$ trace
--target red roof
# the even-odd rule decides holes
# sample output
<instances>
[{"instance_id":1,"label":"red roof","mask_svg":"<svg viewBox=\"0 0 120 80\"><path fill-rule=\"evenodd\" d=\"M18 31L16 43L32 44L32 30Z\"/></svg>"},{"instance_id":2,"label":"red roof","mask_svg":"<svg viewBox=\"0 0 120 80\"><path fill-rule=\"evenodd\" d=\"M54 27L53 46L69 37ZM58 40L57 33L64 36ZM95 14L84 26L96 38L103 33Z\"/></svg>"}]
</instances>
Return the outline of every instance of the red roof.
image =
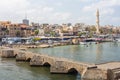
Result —
<instances>
[{"instance_id":1,"label":"red roof","mask_svg":"<svg viewBox=\"0 0 120 80\"><path fill-rule=\"evenodd\" d=\"M24 24L20 24L20 27L23 28L27 28L30 27Z\"/></svg>"}]
</instances>

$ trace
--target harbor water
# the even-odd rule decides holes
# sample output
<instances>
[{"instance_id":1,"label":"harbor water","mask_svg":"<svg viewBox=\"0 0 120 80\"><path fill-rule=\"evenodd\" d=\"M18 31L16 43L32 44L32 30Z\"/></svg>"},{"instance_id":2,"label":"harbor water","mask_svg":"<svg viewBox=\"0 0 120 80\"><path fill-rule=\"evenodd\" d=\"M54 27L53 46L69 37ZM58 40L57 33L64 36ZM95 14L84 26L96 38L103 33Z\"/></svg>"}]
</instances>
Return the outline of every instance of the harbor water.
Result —
<instances>
[{"instance_id":1,"label":"harbor water","mask_svg":"<svg viewBox=\"0 0 120 80\"><path fill-rule=\"evenodd\" d=\"M31 51L36 53L47 54L47 55L65 58L75 61L84 62L90 63L94 63L96 64L108 62L113 61L120 61L120 43L115 42L112 42L108 43L101 43L97 44L93 43L89 43L86 45L77 45L61 46L48 48L44 48L28 49Z\"/></svg>"},{"instance_id":2,"label":"harbor water","mask_svg":"<svg viewBox=\"0 0 120 80\"><path fill-rule=\"evenodd\" d=\"M62 46L47 48L43 48L29 49L29 51L32 51L38 53L47 54L51 56L61 57L70 59L71 60L82 62L93 63L100 64L98 63L103 63L111 61L120 61L120 43L102 43L98 44L92 43L94 44L80 45L76 45ZM10 59L0 58L0 80L80 80L80 75L62 74L51 74L50 72L50 68L48 67L31 67L29 66L29 62L16 62L15 59Z\"/></svg>"},{"instance_id":3,"label":"harbor water","mask_svg":"<svg viewBox=\"0 0 120 80\"><path fill-rule=\"evenodd\" d=\"M49 69L51 68L47 67L30 67L28 62L16 62L15 59L1 59L0 64L0 80L80 80L80 75L75 76L77 75L67 74L50 74L50 70Z\"/></svg>"}]
</instances>

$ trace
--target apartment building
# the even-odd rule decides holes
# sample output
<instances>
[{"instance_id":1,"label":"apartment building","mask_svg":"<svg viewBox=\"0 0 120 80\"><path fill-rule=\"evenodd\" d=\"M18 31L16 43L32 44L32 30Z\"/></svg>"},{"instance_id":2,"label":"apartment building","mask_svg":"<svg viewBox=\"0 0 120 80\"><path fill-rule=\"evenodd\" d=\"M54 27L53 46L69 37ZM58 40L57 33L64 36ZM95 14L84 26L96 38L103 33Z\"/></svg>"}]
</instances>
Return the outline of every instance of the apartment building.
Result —
<instances>
[{"instance_id":1,"label":"apartment building","mask_svg":"<svg viewBox=\"0 0 120 80\"><path fill-rule=\"evenodd\" d=\"M0 24L0 37L7 37L5 36L10 37L26 37L31 36L32 32L31 34L31 30L30 26L29 26L25 24L11 24L11 22L9 21L1 21Z\"/></svg>"}]
</instances>

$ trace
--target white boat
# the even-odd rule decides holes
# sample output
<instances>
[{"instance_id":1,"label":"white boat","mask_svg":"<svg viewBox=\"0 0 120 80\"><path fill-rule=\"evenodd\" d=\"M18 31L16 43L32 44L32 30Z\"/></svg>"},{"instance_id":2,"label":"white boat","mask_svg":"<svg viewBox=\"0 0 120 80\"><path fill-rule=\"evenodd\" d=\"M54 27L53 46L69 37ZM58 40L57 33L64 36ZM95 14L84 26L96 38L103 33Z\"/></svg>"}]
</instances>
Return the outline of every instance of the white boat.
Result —
<instances>
[{"instance_id":1,"label":"white boat","mask_svg":"<svg viewBox=\"0 0 120 80\"><path fill-rule=\"evenodd\" d=\"M87 45L87 42L79 42L80 45Z\"/></svg>"},{"instance_id":2,"label":"white boat","mask_svg":"<svg viewBox=\"0 0 120 80\"><path fill-rule=\"evenodd\" d=\"M120 42L120 38L119 38L115 40L118 42Z\"/></svg>"}]
</instances>

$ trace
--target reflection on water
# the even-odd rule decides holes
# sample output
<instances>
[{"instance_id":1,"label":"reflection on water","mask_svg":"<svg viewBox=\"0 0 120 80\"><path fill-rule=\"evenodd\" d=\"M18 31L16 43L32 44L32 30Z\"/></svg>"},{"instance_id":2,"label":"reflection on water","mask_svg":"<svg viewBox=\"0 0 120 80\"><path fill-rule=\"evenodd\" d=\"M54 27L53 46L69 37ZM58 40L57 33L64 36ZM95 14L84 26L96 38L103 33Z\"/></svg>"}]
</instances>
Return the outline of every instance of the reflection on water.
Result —
<instances>
[{"instance_id":1,"label":"reflection on water","mask_svg":"<svg viewBox=\"0 0 120 80\"><path fill-rule=\"evenodd\" d=\"M111 43L116 47L120 47L120 43L116 42Z\"/></svg>"},{"instance_id":2,"label":"reflection on water","mask_svg":"<svg viewBox=\"0 0 120 80\"><path fill-rule=\"evenodd\" d=\"M103 51L102 53L103 49L103 45L99 44L96 44L96 62L100 61L102 57Z\"/></svg>"},{"instance_id":3,"label":"reflection on water","mask_svg":"<svg viewBox=\"0 0 120 80\"><path fill-rule=\"evenodd\" d=\"M120 43L104 43L96 44L92 43L94 44L88 44L87 46L85 45L74 45L64 46L60 46L52 48L33 49L29 49L29 50L34 52L39 53L47 54L53 56L62 57L77 61L83 62L96 63L102 63L110 61L120 61L120 53L119 55L120 49L119 50L120 46Z\"/></svg>"},{"instance_id":4,"label":"reflection on water","mask_svg":"<svg viewBox=\"0 0 120 80\"><path fill-rule=\"evenodd\" d=\"M28 62L15 62L15 60L13 59L5 59L7 60L2 60L0 63L0 78L1 78L0 80L81 80L77 78L80 78L78 77L79 75L78 76L67 74L50 74L50 72L49 67L30 67Z\"/></svg>"}]
</instances>

